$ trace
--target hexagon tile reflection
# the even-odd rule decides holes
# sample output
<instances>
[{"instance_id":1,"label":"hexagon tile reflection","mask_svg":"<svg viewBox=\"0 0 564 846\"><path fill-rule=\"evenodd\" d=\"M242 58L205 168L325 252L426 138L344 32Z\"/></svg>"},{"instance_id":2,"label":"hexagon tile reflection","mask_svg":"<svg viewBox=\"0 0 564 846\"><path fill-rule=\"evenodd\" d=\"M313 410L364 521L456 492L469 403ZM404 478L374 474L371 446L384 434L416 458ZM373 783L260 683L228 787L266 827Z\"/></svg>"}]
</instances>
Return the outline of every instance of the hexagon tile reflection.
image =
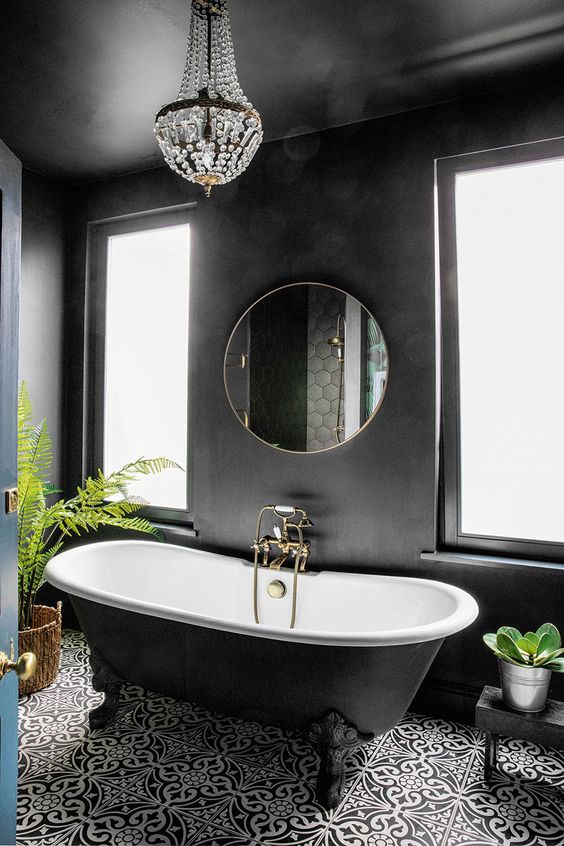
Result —
<instances>
[{"instance_id":1,"label":"hexagon tile reflection","mask_svg":"<svg viewBox=\"0 0 564 846\"><path fill-rule=\"evenodd\" d=\"M307 403L307 451L314 451L324 449L335 441L334 430L337 424L337 415L339 384L341 377L336 348L330 346L326 341L337 333L337 316L345 311L346 294L335 289L318 285L312 285L309 290L308 317L308 374Z\"/></svg>"}]
</instances>

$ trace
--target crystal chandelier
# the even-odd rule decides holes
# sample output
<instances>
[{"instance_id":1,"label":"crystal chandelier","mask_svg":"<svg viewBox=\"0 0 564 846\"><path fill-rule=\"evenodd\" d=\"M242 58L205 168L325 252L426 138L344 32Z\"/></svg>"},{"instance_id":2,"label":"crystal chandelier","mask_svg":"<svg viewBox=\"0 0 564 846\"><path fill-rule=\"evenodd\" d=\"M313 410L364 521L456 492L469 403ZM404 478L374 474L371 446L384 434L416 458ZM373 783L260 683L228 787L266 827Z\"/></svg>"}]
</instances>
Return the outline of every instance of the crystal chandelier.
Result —
<instances>
[{"instance_id":1,"label":"crystal chandelier","mask_svg":"<svg viewBox=\"0 0 564 846\"><path fill-rule=\"evenodd\" d=\"M236 178L246 169L261 143L263 135L260 115L253 108L244 95L238 81L230 28L227 0L190 0L191 8L187 55L181 86L176 101L163 106L157 114L154 130L161 150L169 167L190 181L200 184L209 198L212 186L224 184Z\"/></svg>"}]
</instances>

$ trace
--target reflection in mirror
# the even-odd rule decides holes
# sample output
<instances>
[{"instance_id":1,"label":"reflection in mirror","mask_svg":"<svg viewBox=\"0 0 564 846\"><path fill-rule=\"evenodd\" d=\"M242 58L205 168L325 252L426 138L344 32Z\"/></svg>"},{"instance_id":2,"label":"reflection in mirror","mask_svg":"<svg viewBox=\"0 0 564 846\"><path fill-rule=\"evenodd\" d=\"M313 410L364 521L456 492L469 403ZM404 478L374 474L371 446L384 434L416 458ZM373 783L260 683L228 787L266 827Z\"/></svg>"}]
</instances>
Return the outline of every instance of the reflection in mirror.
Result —
<instances>
[{"instance_id":1,"label":"reflection in mirror","mask_svg":"<svg viewBox=\"0 0 564 846\"><path fill-rule=\"evenodd\" d=\"M376 320L355 298L331 286L314 283L299 283L275 290L258 301L245 313L232 332L225 355L225 384L230 403L241 423L260 439L275 447L295 452L314 452L334 447L352 437L370 420L381 404L387 383L388 359L386 344Z\"/></svg>"}]
</instances>

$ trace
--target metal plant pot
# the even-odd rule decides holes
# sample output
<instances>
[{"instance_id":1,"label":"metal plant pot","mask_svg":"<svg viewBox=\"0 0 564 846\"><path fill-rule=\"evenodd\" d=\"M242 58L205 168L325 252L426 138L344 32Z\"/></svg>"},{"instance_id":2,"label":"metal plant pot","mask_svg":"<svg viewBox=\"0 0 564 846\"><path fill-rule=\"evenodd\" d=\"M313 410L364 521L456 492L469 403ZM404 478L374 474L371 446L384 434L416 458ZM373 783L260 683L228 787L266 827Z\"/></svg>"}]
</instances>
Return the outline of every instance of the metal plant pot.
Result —
<instances>
[{"instance_id":1,"label":"metal plant pot","mask_svg":"<svg viewBox=\"0 0 564 846\"><path fill-rule=\"evenodd\" d=\"M505 704L516 710L533 713L542 711L545 707L551 675L551 670L540 668L513 665L508 662L498 658L498 663L503 697Z\"/></svg>"}]
</instances>

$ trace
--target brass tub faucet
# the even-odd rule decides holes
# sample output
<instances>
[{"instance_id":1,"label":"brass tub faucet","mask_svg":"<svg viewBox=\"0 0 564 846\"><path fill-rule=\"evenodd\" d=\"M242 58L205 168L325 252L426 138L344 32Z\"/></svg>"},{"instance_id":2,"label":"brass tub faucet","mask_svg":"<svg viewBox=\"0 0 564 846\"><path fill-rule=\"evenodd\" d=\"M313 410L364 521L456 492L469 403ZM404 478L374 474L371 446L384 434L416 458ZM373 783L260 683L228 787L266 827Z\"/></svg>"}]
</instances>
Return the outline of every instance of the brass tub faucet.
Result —
<instances>
[{"instance_id":1,"label":"brass tub faucet","mask_svg":"<svg viewBox=\"0 0 564 846\"><path fill-rule=\"evenodd\" d=\"M278 571L289 559L293 566L294 573L292 599L292 608L290 628L294 628L296 612L297 590L297 574L306 572L306 565L310 552L310 541L303 538L303 528L312 527L312 522L304 509L295 506L275 505L266 505L260 511L257 522L255 539L251 547L254 551L253 605L255 623L259 624L258 605L258 570L259 566ZM273 535L261 535L261 527L264 515L266 511L271 511L282 521L282 527L275 525L273 529ZM274 548L279 552L274 559L270 560L271 552Z\"/></svg>"}]
</instances>

